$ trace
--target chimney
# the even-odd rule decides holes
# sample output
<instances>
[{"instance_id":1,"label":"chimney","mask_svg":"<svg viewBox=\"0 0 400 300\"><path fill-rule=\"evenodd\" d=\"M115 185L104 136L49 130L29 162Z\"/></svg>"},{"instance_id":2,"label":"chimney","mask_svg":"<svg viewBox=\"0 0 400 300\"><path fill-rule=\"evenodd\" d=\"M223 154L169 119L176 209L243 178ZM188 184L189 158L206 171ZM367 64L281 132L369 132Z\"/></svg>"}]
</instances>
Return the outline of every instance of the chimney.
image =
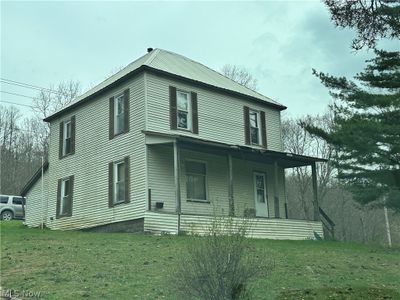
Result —
<instances>
[{"instance_id":1,"label":"chimney","mask_svg":"<svg viewBox=\"0 0 400 300\"><path fill-rule=\"evenodd\" d=\"M154 50L152 49L154 48L147 48L147 52L149 53Z\"/></svg>"}]
</instances>

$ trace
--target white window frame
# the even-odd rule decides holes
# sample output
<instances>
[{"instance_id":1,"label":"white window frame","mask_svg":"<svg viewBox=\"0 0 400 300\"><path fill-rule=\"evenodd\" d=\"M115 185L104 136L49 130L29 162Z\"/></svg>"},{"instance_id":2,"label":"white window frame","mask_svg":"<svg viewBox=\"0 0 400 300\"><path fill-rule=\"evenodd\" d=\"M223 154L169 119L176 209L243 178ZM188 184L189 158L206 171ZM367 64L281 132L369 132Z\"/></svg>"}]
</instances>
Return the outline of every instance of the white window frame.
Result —
<instances>
[{"instance_id":1,"label":"white window frame","mask_svg":"<svg viewBox=\"0 0 400 300\"><path fill-rule=\"evenodd\" d=\"M64 156L70 154L72 145L71 144L71 137L72 125L71 120L67 120L69 121L64 121L63 126L63 154ZM69 138L69 150L67 153L67 141ZM68 128L69 126L69 130L68 132ZM69 132L69 137L68 135Z\"/></svg>"},{"instance_id":2,"label":"white window frame","mask_svg":"<svg viewBox=\"0 0 400 300\"><path fill-rule=\"evenodd\" d=\"M113 203L115 204L124 203L126 199L125 198L125 194L126 184L125 180L126 174L125 175L126 170L125 161L123 160L119 160L121 161L114 162L113 173L113 188L114 192L113 197ZM118 184L120 183L122 182L124 183L124 187L123 198L122 200L118 199L117 200L118 190ZM118 167L119 165L123 165L124 171L124 178L121 179L123 180L118 181Z\"/></svg>"},{"instance_id":3,"label":"white window frame","mask_svg":"<svg viewBox=\"0 0 400 300\"><path fill-rule=\"evenodd\" d=\"M258 145L258 146L262 144L261 137L261 126L260 128L261 122L261 115L260 111L252 109L250 109L249 112L249 119L250 137L250 143L253 145ZM258 132L258 143L253 142L252 137L252 128L256 128ZM251 123L251 116L253 112L254 114L255 112L256 116L257 127L253 127Z\"/></svg>"},{"instance_id":4,"label":"white window frame","mask_svg":"<svg viewBox=\"0 0 400 300\"><path fill-rule=\"evenodd\" d=\"M177 113L176 111L177 125L177 129L191 131L192 129L192 110L191 97L191 93L186 91L181 90L177 90L176 93L176 101L177 101L176 105ZM179 109L179 104L178 106L179 100L179 94L185 94L187 95L186 100L187 98L187 110L183 110ZM187 128L179 126L179 111L186 112L187 114Z\"/></svg>"},{"instance_id":5,"label":"white window frame","mask_svg":"<svg viewBox=\"0 0 400 300\"><path fill-rule=\"evenodd\" d=\"M193 159L186 159L185 162L185 166L186 186L186 193L187 201L202 202L204 202L209 203L208 184L208 163L205 161ZM188 175L202 175L204 174L195 173L191 173L186 171L186 165L189 161L189 163L192 162L201 163L205 165L205 173L204 177L205 183L205 195L206 199L201 199L189 198L188 196L187 189Z\"/></svg>"},{"instance_id":6,"label":"white window frame","mask_svg":"<svg viewBox=\"0 0 400 300\"><path fill-rule=\"evenodd\" d=\"M64 203L66 201L71 201L70 196L70 194L66 194L67 190L66 189L66 182L70 181L69 182L69 184L71 184L70 179L69 177L61 180L61 187L60 194L61 192L60 199L59 215L62 216L63 216L69 213L68 211L63 211Z\"/></svg>"},{"instance_id":7,"label":"white window frame","mask_svg":"<svg viewBox=\"0 0 400 300\"><path fill-rule=\"evenodd\" d=\"M125 104L124 93L120 94L114 98L114 135L117 135L123 133L125 130L125 119L124 121L125 115ZM122 101L122 106L123 108L121 113L118 113L118 102L121 101ZM122 123L122 128L120 128L118 127L119 121L118 123L119 118L122 118L123 122Z\"/></svg>"}]
</instances>

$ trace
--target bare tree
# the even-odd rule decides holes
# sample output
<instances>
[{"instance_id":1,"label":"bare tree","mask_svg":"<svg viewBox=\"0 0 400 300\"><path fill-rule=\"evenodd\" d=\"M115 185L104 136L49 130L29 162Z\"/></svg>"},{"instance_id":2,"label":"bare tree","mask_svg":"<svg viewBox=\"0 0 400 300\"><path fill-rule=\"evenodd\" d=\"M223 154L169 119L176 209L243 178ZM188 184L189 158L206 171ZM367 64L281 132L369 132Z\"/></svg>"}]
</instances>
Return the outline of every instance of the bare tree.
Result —
<instances>
[{"instance_id":1,"label":"bare tree","mask_svg":"<svg viewBox=\"0 0 400 300\"><path fill-rule=\"evenodd\" d=\"M257 80L246 68L234 65L225 64L221 69L221 73L225 76L248 88L253 90L257 90Z\"/></svg>"}]
</instances>

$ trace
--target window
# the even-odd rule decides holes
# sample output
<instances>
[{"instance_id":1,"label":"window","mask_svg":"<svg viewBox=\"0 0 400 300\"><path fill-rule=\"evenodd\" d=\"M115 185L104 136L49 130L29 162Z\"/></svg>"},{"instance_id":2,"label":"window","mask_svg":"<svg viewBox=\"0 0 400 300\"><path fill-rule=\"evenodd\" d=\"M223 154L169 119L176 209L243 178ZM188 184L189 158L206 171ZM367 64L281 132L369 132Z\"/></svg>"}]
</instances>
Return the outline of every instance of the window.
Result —
<instances>
[{"instance_id":1,"label":"window","mask_svg":"<svg viewBox=\"0 0 400 300\"><path fill-rule=\"evenodd\" d=\"M194 200L207 201L207 187L206 168L206 164L202 162L192 161L186 161L186 175L187 197L188 200Z\"/></svg>"},{"instance_id":2,"label":"window","mask_svg":"<svg viewBox=\"0 0 400 300\"><path fill-rule=\"evenodd\" d=\"M250 110L249 116L250 124L250 134L251 144L260 145L260 114L258 111Z\"/></svg>"},{"instance_id":3,"label":"window","mask_svg":"<svg viewBox=\"0 0 400 300\"><path fill-rule=\"evenodd\" d=\"M114 163L114 204L124 202L125 200L125 165L123 160L122 162L120 162Z\"/></svg>"},{"instance_id":4,"label":"window","mask_svg":"<svg viewBox=\"0 0 400 300\"><path fill-rule=\"evenodd\" d=\"M197 93L192 91L190 92L179 90L175 87L169 85L169 102L170 124L170 129L175 130L182 130L189 131L195 134L199 133L198 106Z\"/></svg>"},{"instance_id":5,"label":"window","mask_svg":"<svg viewBox=\"0 0 400 300\"><path fill-rule=\"evenodd\" d=\"M108 176L109 189L108 200L108 206L111 208L118 204L130 202L130 169L130 160L128 156L120 160L109 163Z\"/></svg>"},{"instance_id":6,"label":"window","mask_svg":"<svg viewBox=\"0 0 400 300\"><path fill-rule=\"evenodd\" d=\"M116 135L124 132L124 125L125 111L124 94L121 94L121 95L115 98L114 105L114 135Z\"/></svg>"},{"instance_id":7,"label":"window","mask_svg":"<svg viewBox=\"0 0 400 300\"><path fill-rule=\"evenodd\" d=\"M260 110L251 109L246 106L243 107L244 117L244 129L245 145L254 145L261 146L267 149L267 140L266 119L266 115L264 111Z\"/></svg>"},{"instance_id":8,"label":"window","mask_svg":"<svg viewBox=\"0 0 400 300\"><path fill-rule=\"evenodd\" d=\"M129 103L130 95L130 90L126 89L123 93L118 94L117 96L113 96L109 98L109 139L112 139L116 136L121 134L129 132L129 111L130 107Z\"/></svg>"},{"instance_id":9,"label":"window","mask_svg":"<svg viewBox=\"0 0 400 300\"><path fill-rule=\"evenodd\" d=\"M73 189L73 175L62 179L59 179L58 186L57 208L57 210L56 217L59 218L72 215L72 203L73 199L72 195Z\"/></svg>"},{"instance_id":10,"label":"window","mask_svg":"<svg viewBox=\"0 0 400 300\"><path fill-rule=\"evenodd\" d=\"M24 199L25 201L25 199L21 197L13 197L13 199L12 203L18 205L26 204L25 203Z\"/></svg>"},{"instance_id":11,"label":"window","mask_svg":"<svg viewBox=\"0 0 400 300\"><path fill-rule=\"evenodd\" d=\"M63 139L63 154L64 156L70 154L71 152L71 121L66 121L68 122L64 122Z\"/></svg>"},{"instance_id":12,"label":"window","mask_svg":"<svg viewBox=\"0 0 400 300\"><path fill-rule=\"evenodd\" d=\"M255 174L255 180L256 198L258 203L265 203L266 201L265 179L265 176L262 174Z\"/></svg>"},{"instance_id":13,"label":"window","mask_svg":"<svg viewBox=\"0 0 400 300\"><path fill-rule=\"evenodd\" d=\"M0 196L0 203L3 204L7 204L8 202L8 196Z\"/></svg>"},{"instance_id":14,"label":"window","mask_svg":"<svg viewBox=\"0 0 400 300\"><path fill-rule=\"evenodd\" d=\"M59 143L59 157L60 159L64 157L75 153L75 116L70 117L72 118L60 122Z\"/></svg>"}]
</instances>

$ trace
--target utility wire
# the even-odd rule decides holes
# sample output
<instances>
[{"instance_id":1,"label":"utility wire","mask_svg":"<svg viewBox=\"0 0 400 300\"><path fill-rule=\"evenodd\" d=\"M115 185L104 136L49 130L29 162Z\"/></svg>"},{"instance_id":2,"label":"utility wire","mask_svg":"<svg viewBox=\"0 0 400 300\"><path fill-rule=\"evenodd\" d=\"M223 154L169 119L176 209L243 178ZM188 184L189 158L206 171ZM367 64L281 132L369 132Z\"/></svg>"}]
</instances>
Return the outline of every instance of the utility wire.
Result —
<instances>
[{"instance_id":1,"label":"utility wire","mask_svg":"<svg viewBox=\"0 0 400 300\"><path fill-rule=\"evenodd\" d=\"M32 108L33 108L35 107L30 105L24 104L22 104L14 102L8 101L0 100L0 103L14 104L15 105L24 106Z\"/></svg>"},{"instance_id":2,"label":"utility wire","mask_svg":"<svg viewBox=\"0 0 400 300\"><path fill-rule=\"evenodd\" d=\"M58 94L63 94L59 92L54 90L38 86L21 82L8 79L4 78L0 78L0 81L7 84L19 86L23 87L37 90L41 91L45 91Z\"/></svg>"},{"instance_id":3,"label":"utility wire","mask_svg":"<svg viewBox=\"0 0 400 300\"><path fill-rule=\"evenodd\" d=\"M35 97L31 97L31 96L24 95L17 93L9 92L0 90L1 93L4 93L17 96L28 98L32 99L36 99Z\"/></svg>"}]
</instances>

